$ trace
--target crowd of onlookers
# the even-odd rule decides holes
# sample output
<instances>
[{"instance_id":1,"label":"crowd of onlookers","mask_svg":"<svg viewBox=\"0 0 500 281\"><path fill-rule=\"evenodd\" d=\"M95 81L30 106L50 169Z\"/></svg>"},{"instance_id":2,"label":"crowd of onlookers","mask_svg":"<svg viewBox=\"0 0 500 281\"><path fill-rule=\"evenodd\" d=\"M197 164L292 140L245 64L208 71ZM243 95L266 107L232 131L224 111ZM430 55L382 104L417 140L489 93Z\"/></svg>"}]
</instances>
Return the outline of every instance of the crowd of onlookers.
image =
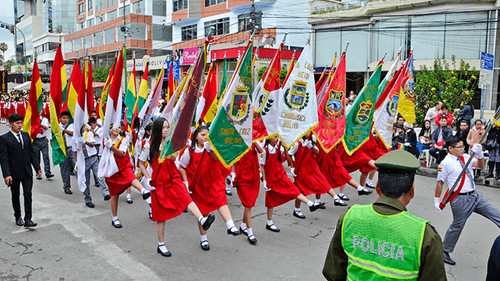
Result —
<instances>
[{"instance_id":1,"label":"crowd of onlookers","mask_svg":"<svg viewBox=\"0 0 500 281\"><path fill-rule=\"evenodd\" d=\"M463 143L467 153L469 148L481 141L484 150L487 151L488 159L488 172L485 177L495 177L495 179L500 180L500 129L494 124L485 139L480 140L485 132L485 123L480 119L474 119L474 108L470 102L465 105L457 114L456 119L443 102L439 101L428 110L425 116L424 121L418 135L413 128L413 126L405 121L403 117L398 116L396 123L394 124L392 149L402 149L406 150L414 155L422 161L425 161L424 153L425 149L435 160L438 165L448 153L445 147L445 141L448 137L453 135L459 138ZM476 170L477 175L480 176L481 170ZM454 119L455 121L455 131L452 127Z\"/></svg>"}]
</instances>

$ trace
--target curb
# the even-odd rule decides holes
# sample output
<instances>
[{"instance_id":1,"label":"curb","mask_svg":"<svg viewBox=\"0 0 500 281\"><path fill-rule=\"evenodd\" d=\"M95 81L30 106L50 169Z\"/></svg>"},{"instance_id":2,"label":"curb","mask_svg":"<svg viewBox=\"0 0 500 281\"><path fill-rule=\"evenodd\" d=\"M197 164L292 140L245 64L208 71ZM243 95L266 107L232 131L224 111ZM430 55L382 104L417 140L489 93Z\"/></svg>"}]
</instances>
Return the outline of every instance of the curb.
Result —
<instances>
[{"instance_id":1,"label":"curb","mask_svg":"<svg viewBox=\"0 0 500 281\"><path fill-rule=\"evenodd\" d=\"M493 178L485 178L484 176L480 176L479 178L475 180L476 184L496 188L500 188L500 181L498 181ZM417 176L418 175L437 178L437 173L438 173L437 169L431 168L420 167L416 172Z\"/></svg>"}]
</instances>

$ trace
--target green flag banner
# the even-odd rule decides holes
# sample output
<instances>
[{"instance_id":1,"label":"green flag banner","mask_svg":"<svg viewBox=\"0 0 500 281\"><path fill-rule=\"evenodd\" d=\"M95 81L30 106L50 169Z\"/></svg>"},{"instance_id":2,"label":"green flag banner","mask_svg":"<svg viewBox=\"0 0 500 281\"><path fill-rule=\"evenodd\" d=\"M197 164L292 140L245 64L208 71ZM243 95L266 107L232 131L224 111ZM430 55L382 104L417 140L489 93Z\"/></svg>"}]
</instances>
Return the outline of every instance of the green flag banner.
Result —
<instances>
[{"instance_id":1,"label":"green flag banner","mask_svg":"<svg viewBox=\"0 0 500 281\"><path fill-rule=\"evenodd\" d=\"M381 60L367 83L358 95L353 105L347 114L346 119L346 126L344 138L342 142L346 152L348 155L352 155L357 150L367 141L371 132L373 116L378 94L378 87L380 82L382 63L383 65L383 60Z\"/></svg>"}]
</instances>

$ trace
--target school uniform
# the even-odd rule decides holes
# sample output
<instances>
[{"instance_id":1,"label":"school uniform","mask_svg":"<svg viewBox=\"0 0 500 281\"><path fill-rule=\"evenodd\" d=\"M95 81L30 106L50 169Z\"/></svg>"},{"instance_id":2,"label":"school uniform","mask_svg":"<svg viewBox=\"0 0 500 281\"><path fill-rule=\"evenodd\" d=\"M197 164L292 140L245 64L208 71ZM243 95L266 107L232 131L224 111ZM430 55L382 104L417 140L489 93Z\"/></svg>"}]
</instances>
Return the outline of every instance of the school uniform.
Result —
<instances>
[{"instance_id":1,"label":"school uniform","mask_svg":"<svg viewBox=\"0 0 500 281\"><path fill-rule=\"evenodd\" d=\"M160 165L159 160L159 156L158 156L149 162L152 169L151 180L151 184L155 189L151 191L152 220L158 222L162 222L179 216L193 200L190 196L172 159L166 158ZM146 142L138 160L145 162L148 161L150 152L150 143Z\"/></svg>"},{"instance_id":2,"label":"school uniform","mask_svg":"<svg viewBox=\"0 0 500 281\"><path fill-rule=\"evenodd\" d=\"M273 208L281 205L291 200L295 199L301 194L300 190L296 187L288 176L283 166L282 162L288 158L284 154L284 149L280 142L275 147L268 145L264 147L265 155L262 159L264 166L265 176L267 187L272 190L266 192L265 206L268 208Z\"/></svg>"},{"instance_id":3,"label":"school uniform","mask_svg":"<svg viewBox=\"0 0 500 281\"><path fill-rule=\"evenodd\" d=\"M233 185L236 189L243 206L246 208L252 208L254 207L259 194L260 184L260 167L258 155L254 144L252 147L235 165L235 170L236 176Z\"/></svg>"},{"instance_id":4,"label":"school uniform","mask_svg":"<svg viewBox=\"0 0 500 281\"><path fill-rule=\"evenodd\" d=\"M17 111L16 109L17 114L21 115L23 118L23 120L26 114L26 103L25 101L23 102L18 102L17 105Z\"/></svg>"},{"instance_id":5,"label":"school uniform","mask_svg":"<svg viewBox=\"0 0 500 281\"><path fill-rule=\"evenodd\" d=\"M86 188L83 193L85 197L85 203L93 202L90 194L90 171L92 170L94 177L95 182L100 186L103 197L110 195L108 188L103 180L97 177L99 164L99 160L97 152L95 146L90 146L85 143L83 150L83 154L85 158L85 172ZM87 130L84 134L84 140L88 143L96 143L95 139L92 133Z\"/></svg>"},{"instance_id":6,"label":"school uniform","mask_svg":"<svg viewBox=\"0 0 500 281\"><path fill-rule=\"evenodd\" d=\"M118 167L118 171L110 177L105 177L105 181L107 185L109 190L110 196L119 195L129 187L131 186L132 181L136 179L131 161L128 152L128 147L129 145L128 138L119 136L114 140L112 141L112 145L120 151L125 152L123 156L118 156L113 151L113 156Z\"/></svg>"},{"instance_id":7,"label":"school uniform","mask_svg":"<svg viewBox=\"0 0 500 281\"><path fill-rule=\"evenodd\" d=\"M313 150L304 145L305 141L301 138L289 151L289 155L294 156L294 171L296 175L294 182L304 196L307 196L311 194L325 194L332 188L325 176L322 173L317 163L316 162Z\"/></svg>"},{"instance_id":8,"label":"school uniform","mask_svg":"<svg viewBox=\"0 0 500 281\"><path fill-rule=\"evenodd\" d=\"M353 154L349 156L342 145L339 145L340 156L346 170L350 173L359 170L363 173L366 173L376 169L369 166L368 162L373 159L367 154L363 148L356 150Z\"/></svg>"},{"instance_id":9,"label":"school uniform","mask_svg":"<svg viewBox=\"0 0 500 281\"><path fill-rule=\"evenodd\" d=\"M64 140L66 149L66 157L64 161L59 165L60 167L61 176L63 181L63 189L66 193L71 194L70 187L71 189L71 183L70 179L71 173L74 168L75 158L74 153L72 149L72 144L73 140L72 136L68 135L67 133L63 133ZM60 123L59 125L62 131L65 129L69 131L73 131L73 124L68 124L64 125Z\"/></svg>"},{"instance_id":10,"label":"school uniform","mask_svg":"<svg viewBox=\"0 0 500 281\"><path fill-rule=\"evenodd\" d=\"M48 148L49 144L48 139L50 132L50 127L49 120L43 116L41 119L41 125L49 127L46 129L42 128L42 133L39 133L33 141L33 148L35 152L35 161L40 162L40 151L42 154L43 158L45 175L51 175L50 166L49 150Z\"/></svg>"},{"instance_id":11,"label":"school uniform","mask_svg":"<svg viewBox=\"0 0 500 281\"><path fill-rule=\"evenodd\" d=\"M319 146L319 153L316 157L316 161L322 173L326 178L332 188L337 188L343 186L353 179L352 177L347 170L346 170L337 150L337 147L334 147L328 154Z\"/></svg>"},{"instance_id":12,"label":"school uniform","mask_svg":"<svg viewBox=\"0 0 500 281\"><path fill-rule=\"evenodd\" d=\"M219 161L214 159L204 148L200 149L195 145L195 149L187 148L179 160L179 165L188 171L188 180L190 179L189 187L192 192L192 198L204 216L205 215L213 211L217 210L221 207L227 205L227 198L225 192L225 173L223 173L223 169L225 169Z\"/></svg>"}]
</instances>

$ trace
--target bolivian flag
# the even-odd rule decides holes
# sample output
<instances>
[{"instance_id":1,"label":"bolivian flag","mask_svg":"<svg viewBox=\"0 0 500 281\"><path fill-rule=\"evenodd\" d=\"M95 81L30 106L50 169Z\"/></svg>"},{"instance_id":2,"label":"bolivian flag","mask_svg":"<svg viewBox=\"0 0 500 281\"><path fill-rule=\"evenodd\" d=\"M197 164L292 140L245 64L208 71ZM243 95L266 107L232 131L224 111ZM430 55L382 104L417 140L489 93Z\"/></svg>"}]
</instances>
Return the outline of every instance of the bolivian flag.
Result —
<instances>
[{"instance_id":1,"label":"bolivian flag","mask_svg":"<svg viewBox=\"0 0 500 281\"><path fill-rule=\"evenodd\" d=\"M55 166L63 162L66 157L66 149L62 133L58 123L60 114L63 97L67 89L67 80L64 62L60 46L58 46L52 68L50 88L50 119L52 134L52 147L53 165Z\"/></svg>"},{"instance_id":2,"label":"bolivian flag","mask_svg":"<svg viewBox=\"0 0 500 281\"><path fill-rule=\"evenodd\" d=\"M132 122L134 122L136 117L138 114L142 109L147 99L148 95L148 69L149 63L146 63L145 69L140 83L139 93L135 101L135 103L133 107L133 115ZM133 127L136 124L132 124Z\"/></svg>"},{"instance_id":3,"label":"bolivian flag","mask_svg":"<svg viewBox=\"0 0 500 281\"><path fill-rule=\"evenodd\" d=\"M23 124L23 131L29 133L31 140L34 140L38 134L43 132L40 125L40 113L43 105L42 88L42 84L36 59L35 58L32 74L31 89L30 89L26 113Z\"/></svg>"}]
</instances>

